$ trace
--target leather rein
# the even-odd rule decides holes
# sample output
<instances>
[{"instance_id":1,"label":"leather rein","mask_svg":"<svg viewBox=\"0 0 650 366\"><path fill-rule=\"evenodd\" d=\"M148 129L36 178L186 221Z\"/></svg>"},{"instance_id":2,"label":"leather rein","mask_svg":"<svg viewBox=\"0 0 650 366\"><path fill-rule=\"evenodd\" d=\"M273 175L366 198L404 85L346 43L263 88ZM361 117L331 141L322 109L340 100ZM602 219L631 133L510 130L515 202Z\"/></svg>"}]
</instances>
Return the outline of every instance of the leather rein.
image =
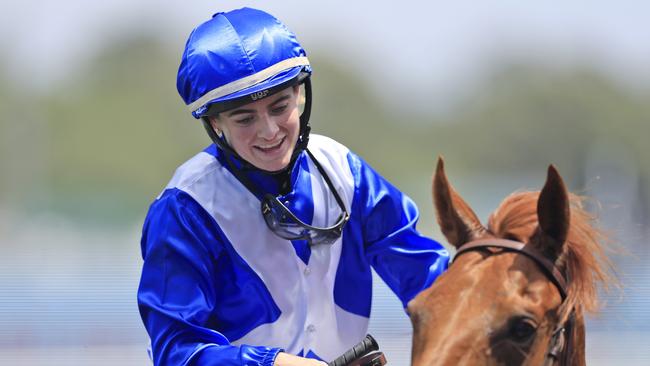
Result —
<instances>
[{"instance_id":1,"label":"leather rein","mask_svg":"<svg viewBox=\"0 0 650 366\"><path fill-rule=\"evenodd\" d=\"M464 253L480 249L497 248L513 252L524 255L535 262L555 285L559 291L563 302L567 299L567 281L565 277L557 266L531 246L521 242L511 240L494 238L475 240L465 243L459 247L455 255L454 260ZM572 352L572 340L575 318L575 310L573 307L567 320L556 328L553 333L550 346L547 355L547 359L552 365L555 361L564 366L569 365L570 359Z\"/></svg>"}]
</instances>

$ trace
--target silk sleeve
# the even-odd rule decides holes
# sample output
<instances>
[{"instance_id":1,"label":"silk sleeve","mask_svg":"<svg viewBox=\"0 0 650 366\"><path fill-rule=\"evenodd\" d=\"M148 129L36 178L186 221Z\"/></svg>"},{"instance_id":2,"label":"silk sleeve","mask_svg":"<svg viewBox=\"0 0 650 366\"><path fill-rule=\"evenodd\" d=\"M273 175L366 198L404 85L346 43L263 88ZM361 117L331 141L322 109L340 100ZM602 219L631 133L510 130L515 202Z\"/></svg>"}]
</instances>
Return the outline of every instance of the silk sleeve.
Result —
<instances>
[{"instance_id":1,"label":"silk sleeve","mask_svg":"<svg viewBox=\"0 0 650 366\"><path fill-rule=\"evenodd\" d=\"M281 349L259 346L233 346L226 337L211 327L211 315L217 301L214 291L219 268L215 268L216 258L223 254L219 238L210 227L217 224L188 194L177 190L167 190L151 206L144 225L141 246L144 261L137 299L141 316L151 340L152 356L155 365L254 365L271 366Z\"/></svg>"},{"instance_id":2,"label":"silk sleeve","mask_svg":"<svg viewBox=\"0 0 650 366\"><path fill-rule=\"evenodd\" d=\"M448 266L449 255L446 249L438 242L419 233L416 227L419 216L418 209L413 201L384 178L359 157L350 152L349 161L355 180L356 191L352 209L360 218L366 257L375 271L399 298L405 309L408 302L421 291L430 286L433 282Z\"/></svg>"}]
</instances>

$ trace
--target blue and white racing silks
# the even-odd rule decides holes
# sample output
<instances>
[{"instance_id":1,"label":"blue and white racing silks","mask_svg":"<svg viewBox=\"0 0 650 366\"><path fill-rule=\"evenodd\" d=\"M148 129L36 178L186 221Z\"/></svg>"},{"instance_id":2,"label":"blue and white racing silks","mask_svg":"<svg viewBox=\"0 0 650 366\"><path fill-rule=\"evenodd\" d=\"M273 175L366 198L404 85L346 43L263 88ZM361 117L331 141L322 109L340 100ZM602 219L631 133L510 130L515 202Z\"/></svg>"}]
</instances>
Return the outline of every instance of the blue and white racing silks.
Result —
<instances>
[{"instance_id":1,"label":"blue and white racing silks","mask_svg":"<svg viewBox=\"0 0 650 366\"><path fill-rule=\"evenodd\" d=\"M222 153L213 145L180 166L168 186L152 204L145 221L141 243L144 262L138 296L139 309L152 343L153 358L155 365L271 365L280 350L293 354L330 361L342 354L365 336L371 309L372 267L405 305L419 292L427 287L447 268L448 254L442 245L419 234L415 227L418 215L415 204L341 144L322 136L312 135L308 147L328 174L352 216L335 244L309 246L306 241L288 241L277 236L268 229L261 213L259 199L242 185L230 171ZM340 208L309 156L304 151L297 159L291 174L292 189L282 199L300 219L315 226L325 227L333 223L340 214ZM247 172L250 179L270 193L278 193L276 179L258 172Z\"/></svg>"}]
</instances>

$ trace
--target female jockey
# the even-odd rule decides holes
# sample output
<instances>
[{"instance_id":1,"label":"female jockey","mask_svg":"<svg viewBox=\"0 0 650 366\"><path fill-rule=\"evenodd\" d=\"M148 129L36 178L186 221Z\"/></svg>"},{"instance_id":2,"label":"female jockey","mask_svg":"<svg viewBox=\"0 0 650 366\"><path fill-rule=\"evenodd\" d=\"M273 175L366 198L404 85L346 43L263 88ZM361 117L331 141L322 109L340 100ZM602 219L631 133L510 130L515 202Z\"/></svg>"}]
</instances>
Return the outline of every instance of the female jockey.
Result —
<instances>
[{"instance_id":1,"label":"female jockey","mask_svg":"<svg viewBox=\"0 0 650 366\"><path fill-rule=\"evenodd\" d=\"M438 242L420 235L415 229L418 213L415 204L344 146L324 136L310 135L311 66L295 35L273 16L255 9L245 8L218 14L196 28L189 36L178 71L177 88L194 117L201 120L214 143L179 167L168 185L152 204L144 224L141 244L144 261L138 295L139 312L151 340L153 362L157 365L324 365L349 349L365 336L371 309L372 267L405 305L447 268L448 254Z\"/></svg>"}]
</instances>

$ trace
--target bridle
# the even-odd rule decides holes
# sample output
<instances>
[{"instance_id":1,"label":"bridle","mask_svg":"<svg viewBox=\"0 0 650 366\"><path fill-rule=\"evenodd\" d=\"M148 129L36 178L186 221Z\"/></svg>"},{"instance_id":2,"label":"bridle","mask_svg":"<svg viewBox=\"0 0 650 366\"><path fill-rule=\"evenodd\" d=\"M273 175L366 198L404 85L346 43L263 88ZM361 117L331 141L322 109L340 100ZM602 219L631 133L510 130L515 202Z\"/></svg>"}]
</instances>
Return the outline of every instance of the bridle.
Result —
<instances>
[{"instance_id":1,"label":"bridle","mask_svg":"<svg viewBox=\"0 0 650 366\"><path fill-rule=\"evenodd\" d=\"M565 276L556 265L540 253L533 247L524 243L511 240L495 238L489 238L470 241L460 246L455 255L454 260L464 253L480 249L497 248L521 254L533 260L542 270L546 275L555 285L559 290L563 303L567 297L567 281ZM575 318L575 308L572 308L568 319L563 323L557 326L553 333L549 349L547 355L547 360L546 364L551 364L558 363L564 366L569 365L570 359L572 352L572 340Z\"/></svg>"},{"instance_id":2,"label":"bridle","mask_svg":"<svg viewBox=\"0 0 650 366\"><path fill-rule=\"evenodd\" d=\"M458 249L455 255L454 260L464 253L480 249L497 248L513 252L524 255L534 261L542 270L545 274L555 285L559 290L563 303L567 299L567 281L566 277L555 264L548 259L532 246L525 243L511 240L495 238L489 238L470 241L461 245ZM549 349L547 355L546 363L551 365L557 363L564 366L569 365L570 357L573 352L572 345L572 340L575 318L575 308L572 308L568 319L563 323L557 326L553 333Z\"/></svg>"}]
</instances>

